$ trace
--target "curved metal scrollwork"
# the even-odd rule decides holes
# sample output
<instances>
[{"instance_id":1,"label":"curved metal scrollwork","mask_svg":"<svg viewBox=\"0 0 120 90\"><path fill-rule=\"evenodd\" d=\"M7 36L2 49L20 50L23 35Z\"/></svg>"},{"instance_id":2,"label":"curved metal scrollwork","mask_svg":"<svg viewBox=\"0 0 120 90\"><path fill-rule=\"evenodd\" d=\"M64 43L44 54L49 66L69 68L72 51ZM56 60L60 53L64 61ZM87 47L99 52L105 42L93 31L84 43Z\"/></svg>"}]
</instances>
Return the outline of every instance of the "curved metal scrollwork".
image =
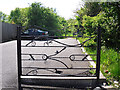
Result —
<instances>
[{"instance_id":1,"label":"curved metal scrollwork","mask_svg":"<svg viewBox=\"0 0 120 90\"><path fill-rule=\"evenodd\" d=\"M43 37L45 36L32 35L32 40L27 43L24 47L61 47L61 49L60 50L56 50L56 51L52 53L54 54L47 55L46 53L44 54L30 54L32 53L28 54L21 54L23 55L27 55L31 58L27 59L23 59L25 60L40 61L46 61L44 62L50 61L54 61L59 63L63 65L65 67L63 68L70 69L74 69L72 65L71 67L67 65L68 64L63 61L59 59L63 58L63 59L65 58L71 62L80 61L88 61L87 57L90 55L82 54L72 54L66 57L59 56L60 54L61 53L65 51L68 47L83 47L87 41L91 40L93 38L97 36L88 37L90 38L86 40L81 43L77 44L73 44L73 45L65 43L62 42L56 39L53 38L55 37L51 38L49 38L53 36L47 36ZM58 74L62 74L64 72L61 70L59 70L56 68L51 69L47 68L49 69L44 69L44 70L54 73ZM46 38L46 40L43 44L42 46L36 46L38 45L36 41L36 40L39 41L39 39L42 37ZM26 75L31 75L29 74L38 75L38 70L40 69L33 69L29 71L28 71ZM73 75L74 76L80 76L81 73L81 75L84 74L87 76L90 76L89 70L87 71L86 71ZM55 42L58 46L52 46ZM36 58L35 55L38 55L39 57L40 58ZM80 36L76 36L76 40L77 38L78 37ZM81 58L82 55L82 59L77 59L80 58ZM57 36L60 37L64 37L62 36ZM75 37L74 35L73 37ZM82 37L81 35L80 37Z\"/></svg>"},{"instance_id":2,"label":"curved metal scrollwork","mask_svg":"<svg viewBox=\"0 0 120 90\"><path fill-rule=\"evenodd\" d=\"M54 39L50 39L49 37L49 41L48 39L44 44L44 46L46 45L50 46L48 45L53 43L53 41L59 44L69 47L77 47L77 46L81 47L88 41L97 36L93 36L88 39L79 44L73 45L66 44L61 42ZM31 46L35 46L36 44L35 39L38 39L40 37L38 36L39 37L34 37L34 39L33 39L28 43L24 46L27 46L31 44Z\"/></svg>"},{"instance_id":3,"label":"curved metal scrollwork","mask_svg":"<svg viewBox=\"0 0 120 90\"><path fill-rule=\"evenodd\" d=\"M50 41L46 40L48 41L44 43L44 46L47 45L49 46L49 44L52 44L52 40L48 40Z\"/></svg>"},{"instance_id":4,"label":"curved metal scrollwork","mask_svg":"<svg viewBox=\"0 0 120 90\"><path fill-rule=\"evenodd\" d=\"M94 73L89 72L92 70L90 69L76 74L65 74L67 75L63 74L62 76L94 76L96 74ZM55 68L56 69L43 69L43 70L57 74L62 74L64 72L60 70L59 70ZM38 72L39 68L37 69L38 68L31 70L30 71L25 74L27 75L38 75L39 73Z\"/></svg>"},{"instance_id":5,"label":"curved metal scrollwork","mask_svg":"<svg viewBox=\"0 0 120 90\"><path fill-rule=\"evenodd\" d=\"M31 70L25 74L28 75L32 73L32 75L37 75L38 73L37 69L33 69L35 70Z\"/></svg>"},{"instance_id":6,"label":"curved metal scrollwork","mask_svg":"<svg viewBox=\"0 0 120 90\"><path fill-rule=\"evenodd\" d=\"M26 44L26 46L31 45L31 46L35 46L36 44L37 43L33 40L30 41L30 42Z\"/></svg>"}]
</instances>

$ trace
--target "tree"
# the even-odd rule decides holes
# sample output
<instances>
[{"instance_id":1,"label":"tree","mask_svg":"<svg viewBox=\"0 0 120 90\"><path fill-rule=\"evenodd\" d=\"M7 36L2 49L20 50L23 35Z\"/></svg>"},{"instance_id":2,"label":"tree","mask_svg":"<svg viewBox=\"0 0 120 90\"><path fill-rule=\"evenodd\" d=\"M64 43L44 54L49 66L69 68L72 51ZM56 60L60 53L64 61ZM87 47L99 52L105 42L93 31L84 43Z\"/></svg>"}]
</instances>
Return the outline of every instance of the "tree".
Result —
<instances>
[{"instance_id":1,"label":"tree","mask_svg":"<svg viewBox=\"0 0 120 90\"><path fill-rule=\"evenodd\" d=\"M7 15L0 11L0 21L5 22L6 22L8 21L7 17L8 19Z\"/></svg>"},{"instance_id":2,"label":"tree","mask_svg":"<svg viewBox=\"0 0 120 90\"><path fill-rule=\"evenodd\" d=\"M102 9L103 13L104 11L104 16L106 19L103 24L104 26L104 31L106 32L106 36L108 36L105 41L106 42L106 46L108 46L109 48L109 46L116 49L117 50L119 50L120 46L120 2L108 2L104 3L101 3Z\"/></svg>"},{"instance_id":3,"label":"tree","mask_svg":"<svg viewBox=\"0 0 120 90\"><path fill-rule=\"evenodd\" d=\"M101 5L97 2L86 2L84 6L86 15L89 16L93 17L96 16L97 16L97 13L98 15L101 10Z\"/></svg>"},{"instance_id":4,"label":"tree","mask_svg":"<svg viewBox=\"0 0 120 90\"><path fill-rule=\"evenodd\" d=\"M11 11L11 13L9 17L9 21L12 23L13 22L16 24L21 24L21 13L20 8L16 8L16 9Z\"/></svg>"},{"instance_id":5,"label":"tree","mask_svg":"<svg viewBox=\"0 0 120 90\"><path fill-rule=\"evenodd\" d=\"M101 5L97 2L85 2L84 6L77 10L76 10L75 14L76 12L76 18L80 25L81 23L82 25L83 16L85 15L93 17L98 15L96 14L100 14L99 13L101 10Z\"/></svg>"},{"instance_id":6,"label":"tree","mask_svg":"<svg viewBox=\"0 0 120 90\"><path fill-rule=\"evenodd\" d=\"M77 28L76 30L75 25L79 25L78 24L77 20L73 19L68 19L70 20L67 20L68 25L67 28L68 32L69 32L73 33L77 31Z\"/></svg>"},{"instance_id":7,"label":"tree","mask_svg":"<svg viewBox=\"0 0 120 90\"><path fill-rule=\"evenodd\" d=\"M80 9L81 10L77 12L78 16L77 14L76 18L84 28L84 31L89 35L90 35L94 34L96 29L97 29L99 25L100 26L102 31L102 41L105 46L115 48L117 49L120 48L120 2L104 2L100 3L85 3L85 4L84 8ZM94 10L90 9L96 6L97 5L99 5L100 9L101 10L99 11L99 9L93 9ZM96 11L98 10L99 12L91 13L92 11Z\"/></svg>"},{"instance_id":8,"label":"tree","mask_svg":"<svg viewBox=\"0 0 120 90\"><path fill-rule=\"evenodd\" d=\"M32 3L29 8L28 13L28 25L33 25L31 26L35 25L40 26L47 29L51 35L52 34L58 33L57 29L61 29L59 21L59 17L55 11L54 9L50 8L45 8L44 5L43 7L41 3Z\"/></svg>"},{"instance_id":9,"label":"tree","mask_svg":"<svg viewBox=\"0 0 120 90\"><path fill-rule=\"evenodd\" d=\"M55 10L56 9L45 7L40 3L32 3L29 7L25 8L16 8L16 9L11 11L11 13L9 17L9 20L11 23L20 24L23 26L33 26L35 25L41 27L42 30L50 31L49 32L50 35L58 34L56 35L61 34L62 30L61 29L63 28L63 24L61 23L63 19L62 17L58 16Z\"/></svg>"},{"instance_id":10,"label":"tree","mask_svg":"<svg viewBox=\"0 0 120 90\"><path fill-rule=\"evenodd\" d=\"M20 22L22 25L23 26L27 26L28 24L28 16L27 18L28 14L28 9L30 8L22 8L20 9L21 15L20 14L21 18L20 16Z\"/></svg>"}]
</instances>

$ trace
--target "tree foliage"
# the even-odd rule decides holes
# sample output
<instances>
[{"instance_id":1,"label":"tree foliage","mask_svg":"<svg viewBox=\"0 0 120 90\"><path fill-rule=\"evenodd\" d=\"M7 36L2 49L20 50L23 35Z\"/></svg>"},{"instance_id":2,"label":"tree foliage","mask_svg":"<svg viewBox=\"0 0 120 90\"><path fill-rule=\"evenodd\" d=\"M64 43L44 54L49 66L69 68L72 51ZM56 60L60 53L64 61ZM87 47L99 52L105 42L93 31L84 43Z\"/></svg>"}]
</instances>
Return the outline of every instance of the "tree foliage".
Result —
<instances>
[{"instance_id":1,"label":"tree foliage","mask_svg":"<svg viewBox=\"0 0 120 90\"><path fill-rule=\"evenodd\" d=\"M0 11L0 21L5 22L9 21L8 20L8 16L7 15Z\"/></svg>"},{"instance_id":2,"label":"tree foliage","mask_svg":"<svg viewBox=\"0 0 120 90\"><path fill-rule=\"evenodd\" d=\"M28 15L28 25L35 25L40 26L47 29L52 33L55 33L54 29L55 30L60 29L59 25L59 21L58 17L59 17L55 11L53 11L55 10L51 8L47 8L43 7L41 3L32 3L30 7L29 6Z\"/></svg>"},{"instance_id":3,"label":"tree foliage","mask_svg":"<svg viewBox=\"0 0 120 90\"><path fill-rule=\"evenodd\" d=\"M93 17L97 15L97 13L98 15L101 9L101 7L99 3L97 2L86 2L84 6L85 11L84 9L86 15L89 16Z\"/></svg>"},{"instance_id":4,"label":"tree foliage","mask_svg":"<svg viewBox=\"0 0 120 90\"><path fill-rule=\"evenodd\" d=\"M26 8L17 8L14 10L12 10L10 15L9 20L12 24L13 21L15 24L21 24L23 26L34 26L34 25L42 27L42 29L44 28L46 30L50 32L48 33L53 35L56 34L61 34L61 30L63 27L63 26L62 22L63 18L57 15L56 11L52 8L45 7L40 3L35 3L37 2L33 3L28 7Z\"/></svg>"},{"instance_id":5,"label":"tree foliage","mask_svg":"<svg viewBox=\"0 0 120 90\"><path fill-rule=\"evenodd\" d=\"M88 34L89 35L90 35L94 34L96 30L97 30L99 26L100 27L102 31L102 44L108 47L116 48L116 49L120 48L120 2L107 2L97 3L93 2L95 3L85 3L85 4L84 8L81 9L77 11L76 12L77 15L76 18L84 28L84 32ZM97 4L98 7L99 5L99 8L95 8ZM94 13L92 12L93 10L94 12Z\"/></svg>"},{"instance_id":6,"label":"tree foliage","mask_svg":"<svg viewBox=\"0 0 120 90\"><path fill-rule=\"evenodd\" d=\"M95 35L97 30L101 30L101 39L102 43L101 52L101 69L102 73L106 76L107 80L111 82L112 81L114 85L114 81L118 81L119 83L120 77L119 69L120 61L120 57L119 59L120 51L120 2L100 2L96 4L98 4L100 9L98 10L101 10L95 13L91 13L98 7L95 8L94 5L96 3L85 3L85 6L76 12L76 20L82 25L84 29L85 35L90 36ZM92 53L96 54L96 49L95 51L93 47L91 48L86 48L87 53L91 54ZM96 44L96 37L94 40L90 40L90 41L85 43L86 46L92 45ZM106 70L110 73L105 73L104 69L105 70ZM84 41L84 38L83 40L80 41ZM93 6L88 6L91 5ZM96 9L95 11L97 11ZM92 11L90 12L88 11ZM94 9L93 8L94 6ZM93 59L94 61L94 58Z\"/></svg>"},{"instance_id":7,"label":"tree foliage","mask_svg":"<svg viewBox=\"0 0 120 90\"><path fill-rule=\"evenodd\" d=\"M11 21L12 23L12 21L16 24L20 24L21 22L21 12L19 8L14 9L16 10L12 10L9 18Z\"/></svg>"}]
</instances>

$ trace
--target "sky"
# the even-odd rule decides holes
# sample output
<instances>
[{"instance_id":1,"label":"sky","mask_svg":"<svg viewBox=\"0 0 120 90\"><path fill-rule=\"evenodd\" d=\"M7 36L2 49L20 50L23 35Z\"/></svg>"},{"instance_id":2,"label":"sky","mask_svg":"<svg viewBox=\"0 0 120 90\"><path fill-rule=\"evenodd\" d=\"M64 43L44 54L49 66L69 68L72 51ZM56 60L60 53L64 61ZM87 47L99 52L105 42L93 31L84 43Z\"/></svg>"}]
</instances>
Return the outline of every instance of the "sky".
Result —
<instances>
[{"instance_id":1,"label":"sky","mask_svg":"<svg viewBox=\"0 0 120 90\"><path fill-rule=\"evenodd\" d=\"M36 2L40 2L44 5L42 6L53 8L55 8L57 13L59 13L57 14L63 17L65 17L65 19L73 18L74 17L74 13L73 12L78 8L80 8L83 3L82 0L2 0L2 2L0 4L0 11L1 11L6 14L9 15L11 11L12 10L13 10L17 7L22 8L29 7L30 4Z\"/></svg>"}]
</instances>

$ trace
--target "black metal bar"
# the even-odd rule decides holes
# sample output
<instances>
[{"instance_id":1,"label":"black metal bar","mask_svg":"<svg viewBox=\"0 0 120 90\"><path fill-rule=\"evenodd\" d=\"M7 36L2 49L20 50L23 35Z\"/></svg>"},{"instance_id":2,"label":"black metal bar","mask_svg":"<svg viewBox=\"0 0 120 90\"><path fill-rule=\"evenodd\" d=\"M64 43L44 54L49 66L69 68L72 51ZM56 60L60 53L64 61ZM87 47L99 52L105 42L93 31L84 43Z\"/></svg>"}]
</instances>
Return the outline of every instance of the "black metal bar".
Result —
<instances>
[{"instance_id":1,"label":"black metal bar","mask_svg":"<svg viewBox=\"0 0 120 90\"><path fill-rule=\"evenodd\" d=\"M92 61L97 61L95 60L83 60L85 61L81 60L73 60L73 62L77 62L78 61L82 62L87 61L85 62L89 61L87 62ZM40 59L34 59L35 62L36 61L44 61L46 60ZM33 60L25 59L21 59L24 61L33 61ZM68 57L60 57L60 59L63 58L70 58ZM56 56L55 58L57 58ZM59 58L59 57L58 56L58 58Z\"/></svg>"},{"instance_id":2,"label":"black metal bar","mask_svg":"<svg viewBox=\"0 0 120 90\"><path fill-rule=\"evenodd\" d=\"M61 75L49 74L48 75L44 74L34 75L27 75L23 74L22 76L36 76L34 77L38 76L37 77L41 76L45 76L50 77L50 76L55 77L53 76L60 77L96 77L96 75L87 76L81 75L80 76L78 75L79 76L71 75L67 74L69 75Z\"/></svg>"},{"instance_id":3,"label":"black metal bar","mask_svg":"<svg viewBox=\"0 0 120 90\"><path fill-rule=\"evenodd\" d=\"M23 55L46 55L44 54L34 54L24 53L20 54Z\"/></svg>"},{"instance_id":4,"label":"black metal bar","mask_svg":"<svg viewBox=\"0 0 120 90\"><path fill-rule=\"evenodd\" d=\"M23 53L20 55L31 55L29 54L34 55L46 55L44 54L33 54L29 53L31 54L27 53ZM73 54L71 55L78 56L87 56L84 54ZM96 56L96 54L86 54L89 56ZM59 57L54 57L57 58Z\"/></svg>"},{"instance_id":5,"label":"black metal bar","mask_svg":"<svg viewBox=\"0 0 120 90\"><path fill-rule=\"evenodd\" d=\"M86 56L86 54L72 54L72 55L77 56ZM96 54L87 54L89 56L96 56Z\"/></svg>"},{"instance_id":6,"label":"black metal bar","mask_svg":"<svg viewBox=\"0 0 120 90\"><path fill-rule=\"evenodd\" d=\"M32 60L35 60L34 57L30 54L29 54Z\"/></svg>"},{"instance_id":7,"label":"black metal bar","mask_svg":"<svg viewBox=\"0 0 120 90\"><path fill-rule=\"evenodd\" d=\"M73 60L73 62L77 62L77 61L82 62L86 61L85 62L93 61L97 61L95 60Z\"/></svg>"},{"instance_id":8,"label":"black metal bar","mask_svg":"<svg viewBox=\"0 0 120 90\"><path fill-rule=\"evenodd\" d=\"M56 53L48 56L49 57L56 56L57 55L66 49L66 47L63 47L60 51L56 51Z\"/></svg>"},{"instance_id":9,"label":"black metal bar","mask_svg":"<svg viewBox=\"0 0 120 90\"><path fill-rule=\"evenodd\" d=\"M97 85L99 85L99 81L100 71L100 59L101 47L101 30L99 25L98 29L98 33L97 42L97 56L96 69L97 82Z\"/></svg>"},{"instance_id":10,"label":"black metal bar","mask_svg":"<svg viewBox=\"0 0 120 90\"><path fill-rule=\"evenodd\" d=\"M17 28L17 51L18 63L17 61L18 65L18 89L21 90L22 90L21 85L21 80L20 76L22 75L22 71L21 60L21 27L19 25Z\"/></svg>"},{"instance_id":11,"label":"black metal bar","mask_svg":"<svg viewBox=\"0 0 120 90\"><path fill-rule=\"evenodd\" d=\"M84 60L87 59L88 55L86 55L82 60L82 61L86 61Z\"/></svg>"},{"instance_id":12,"label":"black metal bar","mask_svg":"<svg viewBox=\"0 0 120 90\"><path fill-rule=\"evenodd\" d=\"M62 74L64 75L56 74L45 74L33 75L28 75L24 74L21 76L56 76L61 77L59 76L64 77L71 76L68 74ZM91 75L93 76L86 76L89 77L96 77L96 75ZM77 77L81 77L82 75L81 76L77 76ZM74 74L73 73L73 75L74 75Z\"/></svg>"},{"instance_id":13,"label":"black metal bar","mask_svg":"<svg viewBox=\"0 0 120 90\"><path fill-rule=\"evenodd\" d=\"M73 45L69 46L23 46L23 45L20 47L34 47L32 48L39 47L79 47L77 48L82 47L98 47L96 46L71 46Z\"/></svg>"},{"instance_id":14,"label":"black metal bar","mask_svg":"<svg viewBox=\"0 0 120 90\"><path fill-rule=\"evenodd\" d=\"M23 38L35 37L39 37L36 39L41 38L74 38L78 36L46 36L34 35L27 35L29 36L25 35L20 36ZM78 37L85 38L92 38L89 36L80 36Z\"/></svg>"},{"instance_id":15,"label":"black metal bar","mask_svg":"<svg viewBox=\"0 0 120 90\"><path fill-rule=\"evenodd\" d=\"M97 69L95 68L61 68L63 67L59 68L45 68L33 67L23 67L21 68L28 69L91 69L89 70L93 69Z\"/></svg>"}]
</instances>

